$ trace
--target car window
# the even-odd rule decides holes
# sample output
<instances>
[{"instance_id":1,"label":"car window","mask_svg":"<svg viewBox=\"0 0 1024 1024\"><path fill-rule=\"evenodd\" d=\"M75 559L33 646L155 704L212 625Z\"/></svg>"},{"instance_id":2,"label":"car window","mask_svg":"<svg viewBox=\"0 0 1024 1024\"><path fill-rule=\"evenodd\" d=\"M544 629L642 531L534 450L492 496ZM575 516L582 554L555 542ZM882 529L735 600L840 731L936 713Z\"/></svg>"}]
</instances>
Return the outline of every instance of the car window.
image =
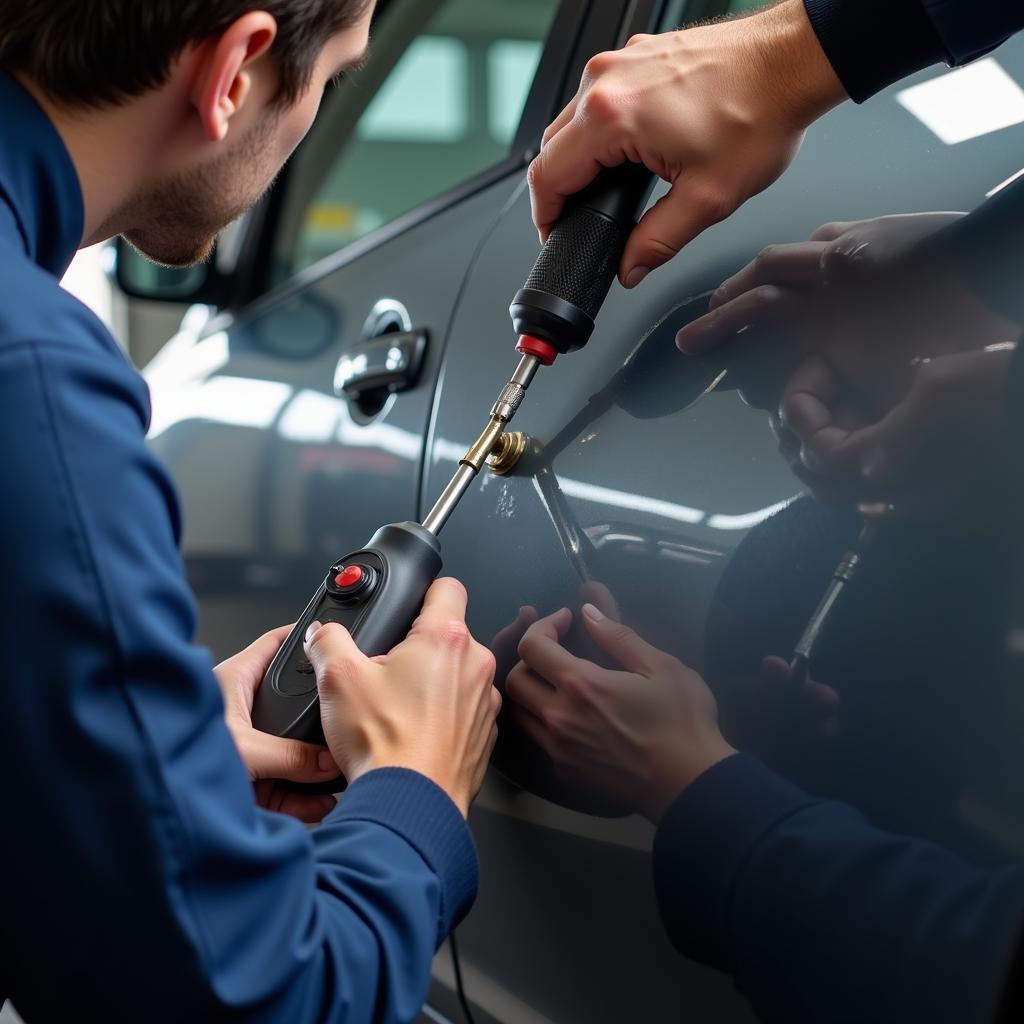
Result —
<instances>
[{"instance_id":1,"label":"car window","mask_svg":"<svg viewBox=\"0 0 1024 1024\"><path fill-rule=\"evenodd\" d=\"M510 150L558 0L445 0L431 4L392 3L374 34L370 64L358 76L327 93L315 130L298 154L289 179L274 255L273 284L281 281L501 161ZM411 18L419 19L419 31L408 30ZM425 20L424 7L433 9Z\"/></svg>"}]
</instances>

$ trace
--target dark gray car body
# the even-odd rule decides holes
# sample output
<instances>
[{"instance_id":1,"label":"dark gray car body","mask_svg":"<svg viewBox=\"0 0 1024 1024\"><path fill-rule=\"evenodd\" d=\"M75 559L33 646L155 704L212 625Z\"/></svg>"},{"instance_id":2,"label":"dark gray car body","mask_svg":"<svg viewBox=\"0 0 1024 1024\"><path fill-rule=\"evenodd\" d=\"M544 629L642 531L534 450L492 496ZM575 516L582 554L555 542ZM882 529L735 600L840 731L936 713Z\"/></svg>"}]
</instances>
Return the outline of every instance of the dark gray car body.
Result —
<instances>
[{"instance_id":1,"label":"dark gray car body","mask_svg":"<svg viewBox=\"0 0 1024 1024\"><path fill-rule=\"evenodd\" d=\"M423 516L483 424L494 395L516 363L507 306L537 256L524 168L543 127L572 93L586 58L679 15L658 3L566 0L557 17L515 144L504 162L312 267L251 303L230 303L195 337L181 336L150 374L156 412L153 446L177 480L185 511L185 559L201 610L201 640L223 657L297 614L334 558L363 544L380 524ZM970 209L1024 160L1024 127L1017 126L948 148L896 103L890 90L863 107L845 106L814 127L789 174L632 293L614 287L588 348L541 371L516 424L542 447L510 478L484 477L472 488L443 535L445 570L467 584L470 628L483 641L502 633L525 604L547 613L608 588L626 621L653 643L708 674L730 718L744 690L716 676L717 655L708 649L709 622L722 602L721 581L746 536L801 491L778 454L763 412L746 405L735 386L736 353L688 361L671 345L675 329L702 308L700 297L769 243L802 239L824 222L919 210ZM658 921L650 873L651 826L582 802L557 784L540 753L507 739L471 818L484 870L479 902L459 933L467 987L479 1021L747 1021L751 1013L728 979L678 956ZM866 626L860 641L863 665L898 658L907 692L882 694L870 681L841 691L846 716L840 745L825 758L797 744L788 757L788 772L805 785L851 801L886 828L930 837L987 862L1013 860L1024 845L1024 805L1014 799L1016 716L1000 694L934 671L948 617L961 618L985 599L989 553L984 542L958 548L945 537L913 536L929 573L898 568L872 585L935 601L934 637L921 625L895 639ZM382 299L398 300L430 338L420 381L370 417L331 390L336 363L361 340L368 313ZM849 535L849 520L814 510L742 590L770 616L791 570L824 587L835 551ZM443 950L436 964L429 1019L458 1018L450 960ZM759 643L758 653L786 655L796 617ZM266 254L273 218L256 219L244 246ZM1024 44L1011 42L995 55L1011 73L1024 72ZM801 563L803 529L824 538ZM771 357L744 373L768 380ZM512 666L507 643L498 650L500 674ZM992 757L992 721L998 717L1000 758ZM592 657L574 633L569 644Z\"/></svg>"}]
</instances>

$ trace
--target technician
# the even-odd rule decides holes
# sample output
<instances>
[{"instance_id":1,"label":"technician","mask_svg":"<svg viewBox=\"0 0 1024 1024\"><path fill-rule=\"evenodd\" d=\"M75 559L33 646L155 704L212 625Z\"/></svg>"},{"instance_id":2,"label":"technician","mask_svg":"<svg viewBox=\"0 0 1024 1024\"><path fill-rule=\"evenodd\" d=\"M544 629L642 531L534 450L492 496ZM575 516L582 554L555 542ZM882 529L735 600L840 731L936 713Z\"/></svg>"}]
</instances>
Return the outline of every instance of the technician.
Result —
<instances>
[{"instance_id":1,"label":"technician","mask_svg":"<svg viewBox=\"0 0 1024 1024\"><path fill-rule=\"evenodd\" d=\"M196 615L179 554L180 514L172 483L144 444L150 404L146 387L100 322L58 285L76 249L120 233L157 262L182 267L208 257L216 233L256 201L309 128L330 78L362 60L374 0L145 0L0 0L0 480L0 563L3 573L0 757L9 796L0 851L0 991L29 1023L78 1019L113 1021L394 1022L416 1020L427 991L433 953L476 895L478 862L465 819L494 743L493 657L466 632L464 589L451 579L436 582L409 637L387 657L368 661L338 625L311 630L306 647L316 669L328 750L257 734L249 722L253 693L288 629L278 629L214 670L207 653L192 644ZM330 781L341 769L351 784L336 810L331 798L288 795L269 780ZM311 822L327 815L317 832L256 804L253 782L263 803Z\"/></svg>"}]
</instances>

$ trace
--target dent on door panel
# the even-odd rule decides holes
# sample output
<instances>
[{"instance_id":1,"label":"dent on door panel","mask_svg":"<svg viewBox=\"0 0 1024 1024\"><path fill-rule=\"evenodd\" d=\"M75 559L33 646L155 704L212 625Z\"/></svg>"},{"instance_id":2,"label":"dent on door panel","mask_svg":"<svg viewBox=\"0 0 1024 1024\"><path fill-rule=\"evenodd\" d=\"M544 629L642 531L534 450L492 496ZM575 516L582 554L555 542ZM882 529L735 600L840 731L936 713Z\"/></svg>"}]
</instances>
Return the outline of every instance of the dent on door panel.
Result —
<instances>
[{"instance_id":1,"label":"dent on door panel","mask_svg":"<svg viewBox=\"0 0 1024 1024\"><path fill-rule=\"evenodd\" d=\"M461 504L444 535L446 569L469 586L471 629L495 648L501 679L513 664L523 605L547 613L588 600L609 603L647 640L702 672L716 692L728 734L805 787L852 803L883 828L934 840L980 864L1017 860L1024 849L1024 819L1007 778L1019 776L1020 720L1006 713L1017 705L992 682L1001 641L1000 538L993 532L893 526L880 543L848 594L823 650L821 668L840 699L841 732L827 738L802 728L769 729L757 708L754 676L764 655L788 656L843 551L859 532L855 514L823 508L808 497L780 457L766 417L786 371L778 355L736 347L699 359L683 357L672 346L675 330L705 307L707 293L767 244L804 239L823 222L922 210L971 208L1019 166L1024 132L1019 126L955 148L940 147L888 94L864 108L845 108L817 126L789 175L628 295L615 287L588 348L541 371L515 423L534 443L513 477L482 479ZM484 865L482 898L462 930L469 979L478 978L485 1008L488 978L551 1020L748 1020L750 1013L726 980L685 961L670 949L655 914L648 853L652 832L601 794L574 793L506 722L492 774L472 818ZM428 500L441 489L516 357L505 309L537 253L525 195L504 219L475 266L453 327L448 365L435 407L424 492ZM1015 43L999 51L1004 64L1019 69L1024 48ZM575 630L566 641L574 652L599 660Z\"/></svg>"}]
</instances>

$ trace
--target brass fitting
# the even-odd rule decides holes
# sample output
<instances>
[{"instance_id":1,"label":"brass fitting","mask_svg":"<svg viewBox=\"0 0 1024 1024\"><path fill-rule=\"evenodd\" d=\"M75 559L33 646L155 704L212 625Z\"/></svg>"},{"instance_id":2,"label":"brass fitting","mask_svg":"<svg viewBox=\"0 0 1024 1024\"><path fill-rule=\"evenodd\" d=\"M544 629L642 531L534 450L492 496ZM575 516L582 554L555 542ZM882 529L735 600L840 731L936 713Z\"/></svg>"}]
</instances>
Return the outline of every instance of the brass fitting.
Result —
<instances>
[{"instance_id":1,"label":"brass fitting","mask_svg":"<svg viewBox=\"0 0 1024 1024\"><path fill-rule=\"evenodd\" d=\"M502 434L485 462L492 473L503 476L510 474L520 461L528 446L528 437L520 431Z\"/></svg>"},{"instance_id":2,"label":"brass fitting","mask_svg":"<svg viewBox=\"0 0 1024 1024\"><path fill-rule=\"evenodd\" d=\"M472 467L475 472L479 472L488 457L501 441L505 425L505 421L493 416L484 431L462 459L460 464Z\"/></svg>"}]
</instances>

